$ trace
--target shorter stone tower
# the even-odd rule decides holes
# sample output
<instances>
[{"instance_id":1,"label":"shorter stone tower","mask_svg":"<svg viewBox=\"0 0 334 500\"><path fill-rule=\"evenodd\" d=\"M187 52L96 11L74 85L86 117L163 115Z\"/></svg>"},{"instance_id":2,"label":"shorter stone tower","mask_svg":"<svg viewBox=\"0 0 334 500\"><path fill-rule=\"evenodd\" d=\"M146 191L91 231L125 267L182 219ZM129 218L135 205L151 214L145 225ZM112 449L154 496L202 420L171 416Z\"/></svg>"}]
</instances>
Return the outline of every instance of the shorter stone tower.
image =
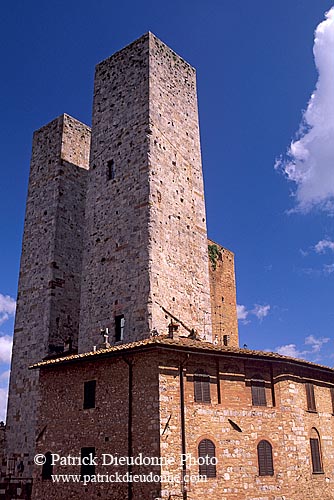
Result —
<instances>
[{"instance_id":1,"label":"shorter stone tower","mask_svg":"<svg viewBox=\"0 0 334 500\"><path fill-rule=\"evenodd\" d=\"M28 366L46 356L62 353L65 344L75 346L78 341L82 239L83 235L85 194L90 142L90 128L64 114L34 133L20 270L9 395L6 432L7 438L8 472L15 475L17 462L24 460L24 476L31 477L31 467L36 436L36 415L38 403L38 391L39 377L38 372L28 370Z\"/></svg>"}]
</instances>

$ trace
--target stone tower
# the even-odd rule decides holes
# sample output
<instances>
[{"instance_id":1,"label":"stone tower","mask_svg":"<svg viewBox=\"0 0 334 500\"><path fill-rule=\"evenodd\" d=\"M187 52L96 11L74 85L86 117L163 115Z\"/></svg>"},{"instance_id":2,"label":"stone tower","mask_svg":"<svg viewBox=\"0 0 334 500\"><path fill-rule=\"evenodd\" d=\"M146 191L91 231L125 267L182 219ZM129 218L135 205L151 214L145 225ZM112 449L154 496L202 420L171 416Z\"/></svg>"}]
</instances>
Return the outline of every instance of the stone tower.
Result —
<instances>
[{"instance_id":1,"label":"stone tower","mask_svg":"<svg viewBox=\"0 0 334 500\"><path fill-rule=\"evenodd\" d=\"M67 115L63 115L34 133L20 271L9 396L7 419L7 437L8 473L14 474L18 461L24 461L24 476L29 477L31 473L31 466L36 436L36 414L38 402L38 372L28 370L28 366L46 356L62 352L67 341L74 346L77 345L78 338L82 237L86 183L90 140L90 129Z\"/></svg>"},{"instance_id":2,"label":"stone tower","mask_svg":"<svg viewBox=\"0 0 334 500\"><path fill-rule=\"evenodd\" d=\"M188 335L192 329L197 330L200 337L212 340L209 278L205 210L199 134L195 70L152 34L148 33L127 47L101 63L96 67L92 130L92 139L86 210L86 228L80 318L79 351L86 351L101 343L100 329L109 328L109 342L131 342L148 337L153 333L166 333L171 322L178 324L176 334Z\"/></svg>"}]
</instances>

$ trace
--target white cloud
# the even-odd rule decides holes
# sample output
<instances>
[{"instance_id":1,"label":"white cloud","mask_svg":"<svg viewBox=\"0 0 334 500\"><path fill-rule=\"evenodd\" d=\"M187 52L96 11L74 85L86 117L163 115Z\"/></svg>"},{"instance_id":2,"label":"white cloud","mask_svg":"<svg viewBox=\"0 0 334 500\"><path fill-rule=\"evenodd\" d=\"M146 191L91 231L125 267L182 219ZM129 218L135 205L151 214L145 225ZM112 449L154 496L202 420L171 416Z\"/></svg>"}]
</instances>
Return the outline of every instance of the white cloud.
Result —
<instances>
[{"instance_id":1,"label":"white cloud","mask_svg":"<svg viewBox=\"0 0 334 500\"><path fill-rule=\"evenodd\" d=\"M321 240L314 246L316 253L323 253L328 249L334 252L334 242L330 240L327 239Z\"/></svg>"},{"instance_id":2,"label":"white cloud","mask_svg":"<svg viewBox=\"0 0 334 500\"><path fill-rule=\"evenodd\" d=\"M326 276L331 275L333 272L334 274L334 263L330 264L325 264L323 268L323 271Z\"/></svg>"},{"instance_id":3,"label":"white cloud","mask_svg":"<svg viewBox=\"0 0 334 500\"><path fill-rule=\"evenodd\" d=\"M16 306L16 302L13 298L8 295L4 295L0 293L0 325L9 319L9 316L11 316L15 314Z\"/></svg>"},{"instance_id":4,"label":"white cloud","mask_svg":"<svg viewBox=\"0 0 334 500\"><path fill-rule=\"evenodd\" d=\"M296 140L292 142L288 150L286 159L280 158L276 163L275 168L281 168L289 180L294 182L296 186L295 198L297 203L296 210L307 212L316 206L330 213L334 213L334 76L334 6L326 14L326 20L320 23L316 29L313 50L315 62L318 72L318 81L303 116L303 120Z\"/></svg>"},{"instance_id":5,"label":"white cloud","mask_svg":"<svg viewBox=\"0 0 334 500\"><path fill-rule=\"evenodd\" d=\"M297 348L296 344L287 344L275 348L274 351L282 355L288 356L296 358L300 358L303 357L304 352L299 351Z\"/></svg>"},{"instance_id":6,"label":"white cloud","mask_svg":"<svg viewBox=\"0 0 334 500\"><path fill-rule=\"evenodd\" d=\"M0 388L0 421L5 421L6 417L7 404L7 400L8 390L4 388Z\"/></svg>"},{"instance_id":7,"label":"white cloud","mask_svg":"<svg viewBox=\"0 0 334 500\"><path fill-rule=\"evenodd\" d=\"M269 305L263 305L255 304L253 310L250 312L253 314L260 320L261 320L268 315L271 308L271 306Z\"/></svg>"},{"instance_id":8,"label":"white cloud","mask_svg":"<svg viewBox=\"0 0 334 500\"><path fill-rule=\"evenodd\" d=\"M11 359L12 343L12 337L11 337L7 335L3 335L5 336L0 336L0 362L9 363Z\"/></svg>"},{"instance_id":9,"label":"white cloud","mask_svg":"<svg viewBox=\"0 0 334 500\"><path fill-rule=\"evenodd\" d=\"M306 345L310 345L313 353L317 353L321 350L322 346L330 341L330 338L325 337L321 337L317 338L313 335L309 335L309 336L305 338L304 344Z\"/></svg>"},{"instance_id":10,"label":"white cloud","mask_svg":"<svg viewBox=\"0 0 334 500\"><path fill-rule=\"evenodd\" d=\"M255 315L260 321L269 314L271 307L270 305L263 305L255 304L253 308L254 309L249 310L243 305L237 305L237 314L238 320L239 320L244 324L246 324L250 322L249 318L248 320L249 315Z\"/></svg>"},{"instance_id":11,"label":"white cloud","mask_svg":"<svg viewBox=\"0 0 334 500\"><path fill-rule=\"evenodd\" d=\"M238 320L246 320L249 313L244 305L237 305L237 314Z\"/></svg>"},{"instance_id":12,"label":"white cloud","mask_svg":"<svg viewBox=\"0 0 334 500\"><path fill-rule=\"evenodd\" d=\"M330 340L330 338L324 337L318 337L318 338L313 335L308 335L304 340L304 346L310 346L309 350L308 348L301 350L297 347L297 345L292 343L276 347L273 351L283 355L288 356L296 358L300 358L304 359L308 357L314 358L315 354L317 358L313 361L321 361L319 354L324 344L328 343Z\"/></svg>"},{"instance_id":13,"label":"white cloud","mask_svg":"<svg viewBox=\"0 0 334 500\"><path fill-rule=\"evenodd\" d=\"M9 380L10 374L10 370L7 370L3 372L0 375L0 381L4 381L8 382Z\"/></svg>"}]
</instances>

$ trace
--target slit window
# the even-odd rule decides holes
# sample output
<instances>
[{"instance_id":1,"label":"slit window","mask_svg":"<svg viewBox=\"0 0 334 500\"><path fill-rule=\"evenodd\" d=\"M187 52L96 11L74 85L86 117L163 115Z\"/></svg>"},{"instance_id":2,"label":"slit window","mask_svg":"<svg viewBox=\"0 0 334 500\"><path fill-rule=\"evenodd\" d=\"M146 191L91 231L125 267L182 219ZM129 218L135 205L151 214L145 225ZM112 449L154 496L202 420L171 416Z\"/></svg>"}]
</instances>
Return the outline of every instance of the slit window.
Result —
<instances>
[{"instance_id":1,"label":"slit window","mask_svg":"<svg viewBox=\"0 0 334 500\"><path fill-rule=\"evenodd\" d=\"M200 402L209 403L211 402L210 389L210 376L206 373L202 371L197 371L194 376L194 398L195 402Z\"/></svg>"},{"instance_id":2,"label":"slit window","mask_svg":"<svg viewBox=\"0 0 334 500\"><path fill-rule=\"evenodd\" d=\"M95 474L95 465L93 460L95 456L95 448L93 447L84 447L82 448L81 449L81 474L80 481L84 480L84 476L94 476Z\"/></svg>"},{"instance_id":3,"label":"slit window","mask_svg":"<svg viewBox=\"0 0 334 500\"><path fill-rule=\"evenodd\" d=\"M306 383L305 386L307 402L307 410L312 412L316 412L316 406L314 390L314 385L311 383Z\"/></svg>"},{"instance_id":4,"label":"slit window","mask_svg":"<svg viewBox=\"0 0 334 500\"><path fill-rule=\"evenodd\" d=\"M115 179L115 169L114 160L109 160L107 164L107 180L109 181Z\"/></svg>"},{"instance_id":5,"label":"slit window","mask_svg":"<svg viewBox=\"0 0 334 500\"><path fill-rule=\"evenodd\" d=\"M91 380L93 381L88 381L84 383L84 399L83 408L86 409L95 408L95 404L96 386L96 380Z\"/></svg>"},{"instance_id":6,"label":"slit window","mask_svg":"<svg viewBox=\"0 0 334 500\"><path fill-rule=\"evenodd\" d=\"M117 315L119 316L115 316L115 340L116 342L123 341L124 339L124 334L125 320L124 315Z\"/></svg>"},{"instance_id":7,"label":"slit window","mask_svg":"<svg viewBox=\"0 0 334 500\"><path fill-rule=\"evenodd\" d=\"M257 449L258 457L259 476L273 476L274 474L272 448L271 444L267 440L263 440L258 443Z\"/></svg>"},{"instance_id":8,"label":"slit window","mask_svg":"<svg viewBox=\"0 0 334 500\"><path fill-rule=\"evenodd\" d=\"M259 376L257 376L252 378L251 382L252 404L254 406L267 406L266 396L265 385L265 381Z\"/></svg>"},{"instance_id":9,"label":"slit window","mask_svg":"<svg viewBox=\"0 0 334 500\"><path fill-rule=\"evenodd\" d=\"M311 432L310 442L310 446L312 463L312 472L315 473L323 473L323 471L321 455L320 438L318 432L314 427Z\"/></svg>"},{"instance_id":10,"label":"slit window","mask_svg":"<svg viewBox=\"0 0 334 500\"><path fill-rule=\"evenodd\" d=\"M52 456L51 452L47 452L46 454L45 452L45 463L43 464L42 471L42 480L50 480L52 479L53 469L52 460Z\"/></svg>"},{"instance_id":11,"label":"slit window","mask_svg":"<svg viewBox=\"0 0 334 500\"><path fill-rule=\"evenodd\" d=\"M203 439L199 444L198 448L198 452L199 460L198 459L199 467L199 474L205 476L209 478L216 478L216 466L217 460L215 456L215 445L212 441L208 439Z\"/></svg>"}]
</instances>

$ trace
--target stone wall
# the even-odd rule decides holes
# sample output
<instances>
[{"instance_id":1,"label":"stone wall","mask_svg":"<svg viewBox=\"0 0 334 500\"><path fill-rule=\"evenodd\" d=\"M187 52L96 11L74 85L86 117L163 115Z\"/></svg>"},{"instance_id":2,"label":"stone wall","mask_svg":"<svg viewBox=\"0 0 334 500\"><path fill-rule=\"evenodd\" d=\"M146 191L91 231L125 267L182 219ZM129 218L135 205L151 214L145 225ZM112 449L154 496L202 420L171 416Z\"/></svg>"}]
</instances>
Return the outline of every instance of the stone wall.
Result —
<instances>
[{"instance_id":1,"label":"stone wall","mask_svg":"<svg viewBox=\"0 0 334 500\"><path fill-rule=\"evenodd\" d=\"M236 303L236 290L234 260L234 253L209 239L208 243L210 251L209 266L211 306L213 341L221 346L230 346L239 347L238 330L237 310Z\"/></svg>"},{"instance_id":2,"label":"stone wall","mask_svg":"<svg viewBox=\"0 0 334 500\"><path fill-rule=\"evenodd\" d=\"M208 497L215 500L304 500L309 497L318 500L334 499L334 453L333 449L334 419L330 391L333 382L332 371L296 363L290 359L282 360L269 355L245 354L240 350L238 354L222 350L214 354L199 352L204 349L164 349L162 345L153 351L149 349L136 353L131 348L123 350L123 355L114 351L107 360L98 355L94 361L79 360L70 364L61 363L41 370L41 382L44 404L41 410L37 451L79 456L81 447L94 446L98 457L104 453L121 456L136 456L161 457L170 463L161 467L132 467L131 474L160 473L170 477L160 485L147 482L132 483L130 495L127 484L95 483L84 486L80 484L58 484L41 480L41 469L35 467L34 499L62 500L76 498L84 491L91 499L103 498L144 500L186 498L190 500L201 500ZM203 439L211 439L216 446L217 476L198 483L194 478L199 475L198 464L190 462L198 459L198 444ZM273 476L259 476L257 446L261 440L267 440L272 444L274 471ZM211 402L203 403L194 401L194 374L203 369L210 377ZM320 437L324 473L312 474L310 439L312 428L316 428ZM251 380L261 374L265 382L266 406L252 406ZM83 385L86 380L96 380L96 408L83 411ZM183 433L185 450L188 455L186 474L194 477L186 484L187 496L183 497L181 457ZM316 412L307 411L305 382L312 382L315 388ZM98 465L95 474L127 473L129 469ZM54 474L80 474L80 466L54 466ZM182 421L181 372L184 384L184 428L182 432ZM133 361L133 377L130 385L128 361ZM129 407L131 393L131 422L129 422ZM131 446L129 446L129 429L131 429Z\"/></svg>"},{"instance_id":3,"label":"stone wall","mask_svg":"<svg viewBox=\"0 0 334 500\"><path fill-rule=\"evenodd\" d=\"M152 330L165 334L172 318L179 321L179 333L188 334L192 328L197 329L201 335L211 339L211 319L204 198L199 139L195 70L150 33L96 66L90 168L87 195L85 251L82 286L82 307L80 323L80 351L90 350L101 342L100 328L110 328L110 343L115 343L115 318L124 315L125 324L123 342L130 342L150 336Z\"/></svg>"},{"instance_id":4,"label":"stone wall","mask_svg":"<svg viewBox=\"0 0 334 500\"><path fill-rule=\"evenodd\" d=\"M74 345L77 343L80 300L80 282L86 175L90 138L90 129L67 115L63 115L34 133L20 270L14 337L7 420L7 435L9 466L9 474L14 472L18 460L23 459L25 465L24 476L31 476L32 456L35 444L35 430L36 410L38 402L38 371L28 371L28 366L50 354L54 354L63 348L65 339L71 334Z\"/></svg>"}]
</instances>

